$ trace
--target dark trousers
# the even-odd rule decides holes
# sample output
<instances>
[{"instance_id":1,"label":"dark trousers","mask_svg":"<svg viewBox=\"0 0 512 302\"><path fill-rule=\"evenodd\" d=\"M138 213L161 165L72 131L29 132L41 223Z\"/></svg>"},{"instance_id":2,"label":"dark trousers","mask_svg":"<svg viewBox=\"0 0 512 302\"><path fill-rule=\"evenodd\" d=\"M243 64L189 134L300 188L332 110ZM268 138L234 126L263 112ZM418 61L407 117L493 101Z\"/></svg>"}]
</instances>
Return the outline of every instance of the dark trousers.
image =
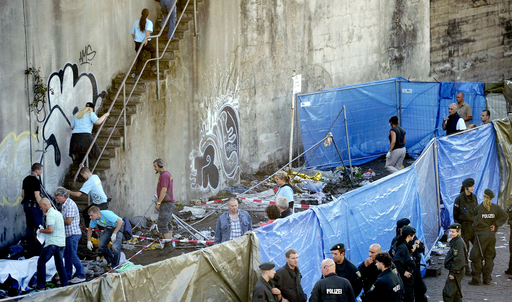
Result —
<instances>
[{"instance_id":1,"label":"dark trousers","mask_svg":"<svg viewBox=\"0 0 512 302\"><path fill-rule=\"evenodd\" d=\"M510 232L509 241L509 262L508 269L506 270L511 271L512 271L512 231ZM512 230L512 225L511 228Z\"/></svg>"},{"instance_id":2,"label":"dark trousers","mask_svg":"<svg viewBox=\"0 0 512 302\"><path fill-rule=\"evenodd\" d=\"M473 278L479 279L483 273L483 282L490 282L492 279L491 274L493 270L494 265L493 261L496 255L495 245L496 243L496 238L494 233L488 233L484 234L476 235L475 242L471 250L470 255L471 264L472 268L472 272ZM477 243L480 242L480 245Z\"/></svg>"},{"instance_id":3,"label":"dark trousers","mask_svg":"<svg viewBox=\"0 0 512 302\"><path fill-rule=\"evenodd\" d=\"M142 46L143 50L139 54L137 58L136 69L136 74L140 74L144 63L143 58L143 52L146 51L150 52L151 56L151 58L156 58L156 51L155 47L152 42L153 41L149 41L145 44L147 45ZM137 52L141 46L143 44L139 42L135 42L135 51ZM151 61L151 65L154 66L154 61Z\"/></svg>"},{"instance_id":4,"label":"dark trousers","mask_svg":"<svg viewBox=\"0 0 512 302\"><path fill-rule=\"evenodd\" d=\"M462 222L461 227L462 225L461 236L463 240L466 245L466 250L468 257L470 253L470 247L469 243L471 242L472 245L476 244L475 243L475 236L474 231L472 226L472 222ZM467 261L466 270L469 271L469 261Z\"/></svg>"},{"instance_id":5,"label":"dark trousers","mask_svg":"<svg viewBox=\"0 0 512 302\"><path fill-rule=\"evenodd\" d=\"M46 283L46 264L53 255L54 257L55 264L59 275L61 283L64 287L68 285L68 280L67 275L65 271L64 264L64 253L65 247L61 247L53 245L48 246L44 247L38 260L37 265L37 285L40 287L44 287Z\"/></svg>"},{"instance_id":6,"label":"dark trousers","mask_svg":"<svg viewBox=\"0 0 512 302\"><path fill-rule=\"evenodd\" d=\"M462 298L460 290L461 282L463 278L464 274L464 269L458 274L454 275L455 279L453 280L448 277L450 276L447 277L444 288L442 293L443 295L443 301L446 302L458 302L462 301Z\"/></svg>"},{"instance_id":7,"label":"dark trousers","mask_svg":"<svg viewBox=\"0 0 512 302\"><path fill-rule=\"evenodd\" d=\"M106 202L98 205L94 203L85 208L82 212L85 224L85 227L89 227L90 222L90 218L88 213L89 209L93 206L97 206L100 210L107 210L108 208L108 202Z\"/></svg>"},{"instance_id":8,"label":"dark trousers","mask_svg":"<svg viewBox=\"0 0 512 302\"><path fill-rule=\"evenodd\" d=\"M405 302L413 302L415 297L414 290L414 275L409 278L402 276L402 281L405 289L405 293L403 298L402 301Z\"/></svg>"},{"instance_id":9,"label":"dark trousers","mask_svg":"<svg viewBox=\"0 0 512 302\"><path fill-rule=\"evenodd\" d=\"M163 22L164 20L165 22L165 16L161 26L163 27L168 26L168 30L167 37L169 39L171 39L171 35L175 29L177 17L176 7L175 7L169 19L167 24L163 24ZM163 8L165 13L168 14L173 5L175 1L176 0L161 0L160 3L161 7ZM172 36L172 39L174 39L174 36Z\"/></svg>"},{"instance_id":10,"label":"dark trousers","mask_svg":"<svg viewBox=\"0 0 512 302\"><path fill-rule=\"evenodd\" d=\"M414 280L414 290L415 302L420 302L427 301L425 294L427 290L426 286L421 275L421 266L417 265L415 270L413 274Z\"/></svg>"},{"instance_id":11,"label":"dark trousers","mask_svg":"<svg viewBox=\"0 0 512 302\"><path fill-rule=\"evenodd\" d=\"M116 241L112 245L112 252L108 246L115 228L110 227L106 227L102 233L100 237L98 246L100 250L104 257L107 261L113 268L119 265L120 259L121 248L123 239L124 225L124 221L122 227L116 235Z\"/></svg>"},{"instance_id":12,"label":"dark trousers","mask_svg":"<svg viewBox=\"0 0 512 302\"><path fill-rule=\"evenodd\" d=\"M36 238L36 232L41 224L44 228L43 215L43 211L39 208L38 203L34 201L35 202L26 202L23 204L26 220L26 231L27 251L29 255L34 256L39 256L43 248L42 246Z\"/></svg>"}]
</instances>

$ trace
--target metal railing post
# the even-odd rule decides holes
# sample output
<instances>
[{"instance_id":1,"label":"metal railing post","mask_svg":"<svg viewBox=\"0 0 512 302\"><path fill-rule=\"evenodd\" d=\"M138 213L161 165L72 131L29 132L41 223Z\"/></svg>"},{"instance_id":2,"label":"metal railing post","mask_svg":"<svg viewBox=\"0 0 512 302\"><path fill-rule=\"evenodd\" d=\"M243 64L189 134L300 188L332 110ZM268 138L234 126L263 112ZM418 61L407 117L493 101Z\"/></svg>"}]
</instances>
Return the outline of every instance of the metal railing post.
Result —
<instances>
[{"instance_id":1,"label":"metal railing post","mask_svg":"<svg viewBox=\"0 0 512 302\"><path fill-rule=\"evenodd\" d=\"M156 42L156 55L157 61L156 59L157 73L157 99L160 99L160 74L159 63L160 59L159 54L159 38L157 35Z\"/></svg>"},{"instance_id":2,"label":"metal railing post","mask_svg":"<svg viewBox=\"0 0 512 302\"><path fill-rule=\"evenodd\" d=\"M348 155L349 159L350 173L352 173L352 167L351 156L349 140L349 136L347 123L346 110L345 105L343 105L344 121L345 125L346 137L347 143L347 147Z\"/></svg>"},{"instance_id":3,"label":"metal railing post","mask_svg":"<svg viewBox=\"0 0 512 302\"><path fill-rule=\"evenodd\" d=\"M126 121L126 105L127 101L126 96L126 85L123 85L123 113L124 117L123 130L123 140L124 150L126 150L127 146Z\"/></svg>"},{"instance_id":4,"label":"metal railing post","mask_svg":"<svg viewBox=\"0 0 512 302\"><path fill-rule=\"evenodd\" d=\"M194 0L193 4L194 8L193 17L194 15L194 36L197 36L198 32L197 29L197 25L196 8L196 0Z\"/></svg>"},{"instance_id":5,"label":"metal railing post","mask_svg":"<svg viewBox=\"0 0 512 302\"><path fill-rule=\"evenodd\" d=\"M437 151L438 148L437 143L437 138L434 138L434 150L433 148L434 156L435 175L436 187L436 195L438 210L438 215L439 221L438 219L439 226L441 225L440 220L441 222L441 201L440 194L439 171Z\"/></svg>"}]
</instances>

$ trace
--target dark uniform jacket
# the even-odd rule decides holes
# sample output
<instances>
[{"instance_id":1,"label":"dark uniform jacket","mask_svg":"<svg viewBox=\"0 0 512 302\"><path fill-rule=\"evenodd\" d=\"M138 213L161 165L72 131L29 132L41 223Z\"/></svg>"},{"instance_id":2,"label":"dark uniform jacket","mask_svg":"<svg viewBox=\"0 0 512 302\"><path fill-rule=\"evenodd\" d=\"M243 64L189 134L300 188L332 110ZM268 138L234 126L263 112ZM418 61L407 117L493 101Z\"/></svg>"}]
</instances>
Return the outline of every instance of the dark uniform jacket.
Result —
<instances>
[{"instance_id":1,"label":"dark uniform jacket","mask_svg":"<svg viewBox=\"0 0 512 302\"><path fill-rule=\"evenodd\" d=\"M363 286L363 292L368 292L379 276L382 272L378 270L375 263L373 263L366 267L363 260L363 262L359 265L358 269L361 275L361 278ZM395 272L395 274L398 274L396 267L392 262L391 265L391 270Z\"/></svg>"},{"instance_id":2,"label":"dark uniform jacket","mask_svg":"<svg viewBox=\"0 0 512 302\"><path fill-rule=\"evenodd\" d=\"M275 294L274 296L271 291L272 287L263 277L260 277L253 290L253 296L252 301L255 302L278 302L278 298Z\"/></svg>"},{"instance_id":3,"label":"dark uniform jacket","mask_svg":"<svg viewBox=\"0 0 512 302\"><path fill-rule=\"evenodd\" d=\"M486 210L482 203L477 206L473 211L474 217L473 227L476 235L484 234L495 233L499 226L503 225L508 219L508 215L502 208L495 204L491 204L490 212ZM496 226L494 232L490 232L490 226L492 225Z\"/></svg>"},{"instance_id":4,"label":"dark uniform jacket","mask_svg":"<svg viewBox=\"0 0 512 302\"><path fill-rule=\"evenodd\" d=\"M285 298L291 302L303 302L307 301L307 297L303 290L301 283L302 276L298 267L297 267L292 271L286 263L284 266L278 269L275 275L274 279L276 286L281 292L282 297Z\"/></svg>"},{"instance_id":5,"label":"dark uniform jacket","mask_svg":"<svg viewBox=\"0 0 512 302\"><path fill-rule=\"evenodd\" d=\"M338 276L334 273L331 273L324 278L316 282L310 297L310 302L322 301L329 302L333 301L342 302L355 302L355 296L349 281L346 279Z\"/></svg>"},{"instance_id":6,"label":"dark uniform jacket","mask_svg":"<svg viewBox=\"0 0 512 302\"><path fill-rule=\"evenodd\" d=\"M461 236L457 236L450 241L450 249L445 257L444 266L448 271L449 269L449 274L453 276L461 273L462 269L467 265L467 248Z\"/></svg>"},{"instance_id":7,"label":"dark uniform jacket","mask_svg":"<svg viewBox=\"0 0 512 302\"><path fill-rule=\"evenodd\" d=\"M404 276L406 271L413 273L415 269L416 265L411 256L407 242L404 242L394 248L396 252L393 258L393 262L396 267L400 277L401 277L405 285L411 279L413 278L408 278Z\"/></svg>"},{"instance_id":8,"label":"dark uniform jacket","mask_svg":"<svg viewBox=\"0 0 512 302\"><path fill-rule=\"evenodd\" d=\"M340 277L346 278L350 283L352 287L354 294L356 297L360 294L362 287L361 273L360 273L355 265L346 258L345 257L343 263L339 264L335 262L336 266L336 274Z\"/></svg>"},{"instance_id":9,"label":"dark uniform jacket","mask_svg":"<svg viewBox=\"0 0 512 302\"><path fill-rule=\"evenodd\" d=\"M365 292L362 297L363 302L370 302L374 301L383 302L400 302L402 299L403 286L400 277L391 269L393 268L388 268L380 274L375 282L371 287L368 292Z\"/></svg>"},{"instance_id":10,"label":"dark uniform jacket","mask_svg":"<svg viewBox=\"0 0 512 302\"><path fill-rule=\"evenodd\" d=\"M472 223L474 220L473 210L475 209L478 204L476 195L472 193L470 196L466 195L465 192L461 192L456 198L454 202L453 213L453 217L455 222L462 224L466 222Z\"/></svg>"}]
</instances>

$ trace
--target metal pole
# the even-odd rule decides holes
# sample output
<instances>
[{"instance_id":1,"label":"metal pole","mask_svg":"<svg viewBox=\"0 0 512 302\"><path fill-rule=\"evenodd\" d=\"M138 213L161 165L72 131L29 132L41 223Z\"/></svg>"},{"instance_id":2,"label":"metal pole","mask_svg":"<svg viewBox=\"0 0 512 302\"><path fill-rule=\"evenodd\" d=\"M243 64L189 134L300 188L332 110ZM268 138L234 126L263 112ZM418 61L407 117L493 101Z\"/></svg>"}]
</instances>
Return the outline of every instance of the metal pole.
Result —
<instances>
[{"instance_id":1,"label":"metal pole","mask_svg":"<svg viewBox=\"0 0 512 302\"><path fill-rule=\"evenodd\" d=\"M349 140L349 136L347 124L346 109L344 104L342 109L344 114L344 118L345 128L346 133L347 147L348 155L349 159L350 173L352 173L352 169L351 156Z\"/></svg>"},{"instance_id":2,"label":"metal pole","mask_svg":"<svg viewBox=\"0 0 512 302\"><path fill-rule=\"evenodd\" d=\"M160 80L159 63L160 59L159 50L159 36L157 36L156 41L156 53L157 61L156 59L157 73L157 99L160 99L160 83L159 78Z\"/></svg>"},{"instance_id":3,"label":"metal pole","mask_svg":"<svg viewBox=\"0 0 512 302\"><path fill-rule=\"evenodd\" d=\"M125 151L127 147L126 126L126 102L127 104L126 95L126 85L123 85L123 113L124 117L123 134L123 143L124 149Z\"/></svg>"},{"instance_id":4,"label":"metal pole","mask_svg":"<svg viewBox=\"0 0 512 302\"><path fill-rule=\"evenodd\" d=\"M197 28L197 20L196 11L197 9L196 4L196 0L194 0L193 7L194 5L194 15L193 13L194 17L194 36L197 36L198 33Z\"/></svg>"},{"instance_id":5,"label":"metal pole","mask_svg":"<svg viewBox=\"0 0 512 302\"><path fill-rule=\"evenodd\" d=\"M441 207L440 209L441 202L440 197L439 178L438 169L439 169L438 165L437 146L437 140L438 139L434 138L434 151L433 149L434 155L434 161L436 188L436 195L438 207L438 221L439 225L438 226L440 225L441 213Z\"/></svg>"},{"instance_id":6,"label":"metal pole","mask_svg":"<svg viewBox=\"0 0 512 302\"><path fill-rule=\"evenodd\" d=\"M294 123L294 111L295 97L295 93L293 92L293 88L292 89L292 95L291 114L291 127L290 138L289 157L289 171L291 174L292 168L292 163L293 147L293 143ZM297 71L293 70L293 76L292 78L296 76L296 72ZM293 87L293 83L292 86Z\"/></svg>"}]
</instances>

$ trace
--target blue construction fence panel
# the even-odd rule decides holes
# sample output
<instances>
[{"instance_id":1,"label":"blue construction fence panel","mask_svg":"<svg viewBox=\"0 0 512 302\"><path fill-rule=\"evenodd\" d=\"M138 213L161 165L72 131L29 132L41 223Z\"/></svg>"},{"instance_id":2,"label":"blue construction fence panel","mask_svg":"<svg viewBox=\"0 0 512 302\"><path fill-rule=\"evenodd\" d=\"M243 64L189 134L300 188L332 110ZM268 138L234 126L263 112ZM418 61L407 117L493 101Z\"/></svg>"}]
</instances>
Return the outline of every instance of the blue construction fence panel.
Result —
<instances>
[{"instance_id":1,"label":"blue construction fence panel","mask_svg":"<svg viewBox=\"0 0 512 302\"><path fill-rule=\"evenodd\" d=\"M411 225L417 229L417 236L425 242L422 219L423 213L428 216L437 214L437 207L423 209L418 188L417 167L413 165L394 174L356 190L348 192L333 202L319 206L301 213L279 220L271 224L255 230L260 245L259 249L262 262L270 261L275 263L277 268L286 264L285 251L291 248L297 250L299 257L299 268L303 276L302 283L305 292L309 296L315 283L321 277L320 264L323 259L331 257L330 247L337 243L342 242L347 246L346 257L357 266L368 257L368 249L371 244L376 243L380 244L383 251L387 251L393 238L396 234L396 220L406 217L412 221Z\"/></svg>"},{"instance_id":2,"label":"blue construction fence panel","mask_svg":"<svg viewBox=\"0 0 512 302\"><path fill-rule=\"evenodd\" d=\"M400 116L400 123L407 133L406 147L409 155L417 157L433 137L444 135L441 124L443 119L448 113L448 104L455 102L457 92L464 92L465 100L472 108L473 116L472 124L481 125L480 114L486 107L483 83L416 82L411 82L399 77L385 80L331 89L311 94L298 95L298 103L303 149L307 150L324 138L329 128L336 144L326 147L321 145L305 154L307 168L327 169L341 165L340 154L346 164L348 164L348 152L343 112L338 116L345 104L347 119L347 127L349 135L350 153L353 165L360 165L375 159L389 151L389 118L395 115ZM336 149L337 145L340 155Z\"/></svg>"},{"instance_id":3,"label":"blue construction fence panel","mask_svg":"<svg viewBox=\"0 0 512 302\"><path fill-rule=\"evenodd\" d=\"M483 202L483 193L485 189L489 188L498 195L500 187L500 174L499 157L497 151L495 132L492 122L479 128L460 135L440 137L437 142L438 152L438 162L440 191L443 204L450 217L450 223L453 223L453 208L454 200L460 193L463 180L467 178L473 178L475 181L474 193L477 197L479 203ZM497 198L494 198L492 202L497 203Z\"/></svg>"}]
</instances>

